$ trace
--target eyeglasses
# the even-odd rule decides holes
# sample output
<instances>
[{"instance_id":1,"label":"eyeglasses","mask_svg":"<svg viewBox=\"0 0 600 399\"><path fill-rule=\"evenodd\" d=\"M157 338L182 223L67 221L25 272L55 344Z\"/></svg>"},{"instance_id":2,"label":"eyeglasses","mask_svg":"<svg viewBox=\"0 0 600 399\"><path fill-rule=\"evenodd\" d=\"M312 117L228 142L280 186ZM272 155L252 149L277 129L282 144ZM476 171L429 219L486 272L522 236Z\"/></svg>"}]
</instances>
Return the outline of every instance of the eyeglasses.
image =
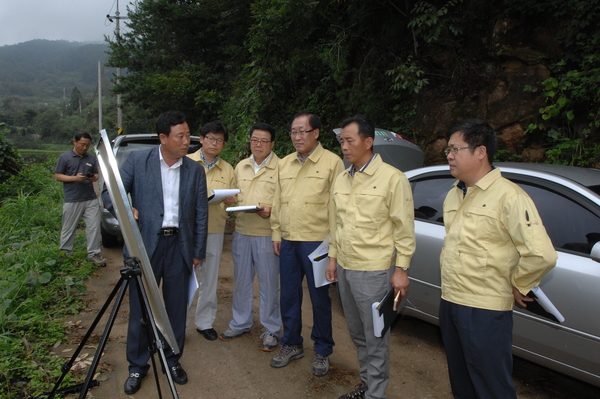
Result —
<instances>
[{"instance_id":1,"label":"eyeglasses","mask_svg":"<svg viewBox=\"0 0 600 399\"><path fill-rule=\"evenodd\" d=\"M259 139L261 140L254 138L250 139L251 144L255 145L259 145L259 144L264 146L268 145L271 141L272 140L263 139Z\"/></svg>"},{"instance_id":2,"label":"eyeglasses","mask_svg":"<svg viewBox=\"0 0 600 399\"><path fill-rule=\"evenodd\" d=\"M290 131L289 134L291 137L296 136L304 136L308 133L313 131L317 128L312 129L307 131Z\"/></svg>"},{"instance_id":3,"label":"eyeglasses","mask_svg":"<svg viewBox=\"0 0 600 399\"><path fill-rule=\"evenodd\" d=\"M482 145L472 145L474 146L458 147L448 147L443 150L443 152L447 157L451 152L454 156L455 155L457 154L459 150L465 149L474 148L481 146Z\"/></svg>"},{"instance_id":4,"label":"eyeglasses","mask_svg":"<svg viewBox=\"0 0 600 399\"><path fill-rule=\"evenodd\" d=\"M208 136L205 136L204 139L208 141L210 143L215 143L222 144L226 141L224 139L220 138L216 138Z\"/></svg>"}]
</instances>

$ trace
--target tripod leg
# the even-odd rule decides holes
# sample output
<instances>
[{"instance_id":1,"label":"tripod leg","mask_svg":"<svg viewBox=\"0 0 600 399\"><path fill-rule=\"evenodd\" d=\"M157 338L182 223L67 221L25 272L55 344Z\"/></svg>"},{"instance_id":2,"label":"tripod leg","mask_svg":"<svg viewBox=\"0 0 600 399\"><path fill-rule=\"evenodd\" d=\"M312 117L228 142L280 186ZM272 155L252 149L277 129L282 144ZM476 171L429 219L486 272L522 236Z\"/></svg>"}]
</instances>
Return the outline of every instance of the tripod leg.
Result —
<instances>
[{"instance_id":1,"label":"tripod leg","mask_svg":"<svg viewBox=\"0 0 600 399\"><path fill-rule=\"evenodd\" d=\"M126 290L129 284L131 274L127 267L121 270L122 276L125 272L125 276L121 277L126 281L121 287L118 298L106 324L105 329L98 346L96 352L82 388L79 399L85 399L87 393L91 387L92 380L107 342L111 330L114 324L116 318Z\"/></svg>"},{"instance_id":2,"label":"tripod leg","mask_svg":"<svg viewBox=\"0 0 600 399\"><path fill-rule=\"evenodd\" d=\"M142 323L145 327L148 338L149 347L159 397L162 398L154 354L157 350L159 354L159 359L162 366L166 373L170 388L174 399L178 399L178 394L171 375L164 350L165 348L164 341L161 336L156 325L154 318L151 313L150 307L140 275L136 275L136 280L138 288L138 294L140 297L140 303L142 310Z\"/></svg>"},{"instance_id":3,"label":"tripod leg","mask_svg":"<svg viewBox=\"0 0 600 399\"><path fill-rule=\"evenodd\" d=\"M78 356L105 313L118 291L119 294L114 306L112 313L116 314L122 302L123 296L129 282L129 280L122 275L122 276L109 296L74 353L70 360L61 367L62 373L55 385L52 391L48 393L48 399L54 398L55 394L60 391L58 388L66 375L70 370ZM97 366L97 361L96 366L88 373L89 383L86 378L86 385L77 384L72 392L78 391L82 387L86 388L84 392L87 392L91 383L90 374L93 378L93 372ZM94 359L96 362L96 357L100 358L104 346L99 346ZM109 332L112 327L112 323L107 323L107 329L110 325ZM66 390L61 388L60 392L64 392Z\"/></svg>"}]
</instances>

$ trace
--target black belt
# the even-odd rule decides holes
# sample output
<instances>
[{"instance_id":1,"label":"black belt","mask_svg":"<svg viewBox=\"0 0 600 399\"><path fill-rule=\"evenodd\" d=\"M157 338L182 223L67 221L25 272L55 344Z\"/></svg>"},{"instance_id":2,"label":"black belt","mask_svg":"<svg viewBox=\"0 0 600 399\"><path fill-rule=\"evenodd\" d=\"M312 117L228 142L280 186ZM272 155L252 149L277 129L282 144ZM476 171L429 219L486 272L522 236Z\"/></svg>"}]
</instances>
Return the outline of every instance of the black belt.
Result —
<instances>
[{"instance_id":1,"label":"black belt","mask_svg":"<svg viewBox=\"0 0 600 399\"><path fill-rule=\"evenodd\" d=\"M158 235L166 236L170 236L178 234L179 230L177 227L168 227L164 228L161 228L161 230L159 234Z\"/></svg>"}]
</instances>

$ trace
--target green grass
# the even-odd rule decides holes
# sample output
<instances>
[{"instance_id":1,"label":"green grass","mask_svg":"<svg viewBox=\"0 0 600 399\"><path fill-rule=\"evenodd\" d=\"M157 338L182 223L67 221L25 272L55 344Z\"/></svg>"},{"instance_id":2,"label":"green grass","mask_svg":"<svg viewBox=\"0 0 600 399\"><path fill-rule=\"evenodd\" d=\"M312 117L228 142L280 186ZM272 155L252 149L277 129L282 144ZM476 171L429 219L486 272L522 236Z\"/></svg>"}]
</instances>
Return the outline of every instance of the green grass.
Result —
<instances>
[{"instance_id":1,"label":"green grass","mask_svg":"<svg viewBox=\"0 0 600 399\"><path fill-rule=\"evenodd\" d=\"M54 150L34 149L21 149L20 148L19 153L23 155L30 154L52 154L59 155L64 152L68 150L68 148L64 150Z\"/></svg>"},{"instance_id":2,"label":"green grass","mask_svg":"<svg viewBox=\"0 0 600 399\"><path fill-rule=\"evenodd\" d=\"M46 149L19 149L19 153L23 159L27 164L34 163L43 163L49 161L54 160L62 153L72 148L72 146L58 145L44 145L49 147Z\"/></svg>"},{"instance_id":3,"label":"green grass","mask_svg":"<svg viewBox=\"0 0 600 399\"><path fill-rule=\"evenodd\" d=\"M95 268L86 262L85 237L79 232L76 238L76 250L73 256L67 259L59 257L58 247L61 225L62 201L62 186L53 179L52 163L27 165L21 173L0 186L0 192L4 193L0 210L0 397L10 399L38 395L51 389L61 372L60 367L65 360L50 354L53 344L65 338L64 317L78 313L84 306L79 293L85 289L84 281Z\"/></svg>"}]
</instances>

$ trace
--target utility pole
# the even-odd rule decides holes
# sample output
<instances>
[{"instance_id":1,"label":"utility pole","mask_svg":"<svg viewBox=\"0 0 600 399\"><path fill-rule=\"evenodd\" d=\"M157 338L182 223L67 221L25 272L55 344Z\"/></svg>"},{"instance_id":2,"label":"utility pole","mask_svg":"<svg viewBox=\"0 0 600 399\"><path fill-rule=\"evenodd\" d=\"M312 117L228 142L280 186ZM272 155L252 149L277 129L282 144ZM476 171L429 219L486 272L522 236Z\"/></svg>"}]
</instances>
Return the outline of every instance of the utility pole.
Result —
<instances>
[{"instance_id":1,"label":"utility pole","mask_svg":"<svg viewBox=\"0 0 600 399\"><path fill-rule=\"evenodd\" d=\"M116 30L115 28L116 35L116 39L119 40L120 34L120 19L130 19L127 17L121 17L119 10L119 4L118 0L117 0L116 5L116 11L114 16L106 15L107 19L111 22L115 22L112 20L116 20ZM118 133L119 135L123 132L122 119L121 96L120 92L117 96L117 115ZM118 87L121 75L121 68L117 66L116 75L116 83Z\"/></svg>"},{"instance_id":2,"label":"utility pole","mask_svg":"<svg viewBox=\"0 0 600 399\"><path fill-rule=\"evenodd\" d=\"M98 65L98 114L99 132L101 131L103 127L102 122L102 100L101 79L101 63L99 60Z\"/></svg>"}]
</instances>

